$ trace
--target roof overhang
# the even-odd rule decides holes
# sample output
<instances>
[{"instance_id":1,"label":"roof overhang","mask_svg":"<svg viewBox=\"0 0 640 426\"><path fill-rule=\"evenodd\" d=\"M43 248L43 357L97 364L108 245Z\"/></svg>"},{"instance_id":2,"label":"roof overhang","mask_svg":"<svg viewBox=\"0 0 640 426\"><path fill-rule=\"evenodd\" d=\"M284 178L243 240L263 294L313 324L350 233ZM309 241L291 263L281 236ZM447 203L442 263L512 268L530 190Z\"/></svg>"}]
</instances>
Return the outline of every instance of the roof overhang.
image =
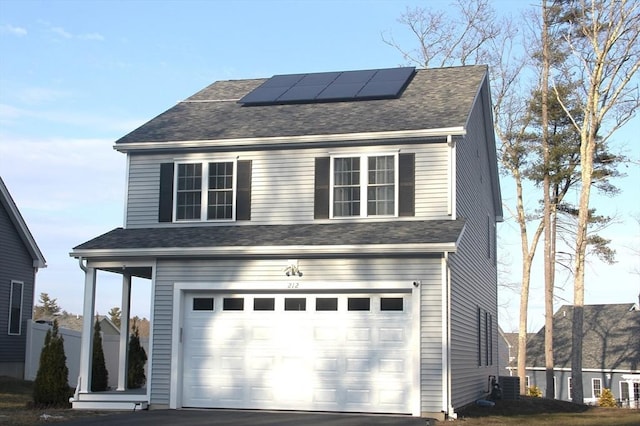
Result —
<instances>
[{"instance_id":1,"label":"roof overhang","mask_svg":"<svg viewBox=\"0 0 640 426\"><path fill-rule=\"evenodd\" d=\"M397 131L336 134L308 135L275 137L222 139L182 141L165 141L121 143L113 146L115 150L125 153L132 151L147 150L169 150L198 148L199 149L229 147L255 147L284 145L307 144L352 141L369 141L403 139L418 139L434 137L463 136L467 133L464 127L449 127L443 128Z\"/></svg>"},{"instance_id":2,"label":"roof overhang","mask_svg":"<svg viewBox=\"0 0 640 426\"><path fill-rule=\"evenodd\" d=\"M27 225L19 211L19 210L2 179L0 177L0 201L6 208L10 218L25 246L29 252L33 260L32 266L35 268L46 268L46 261L34 238L29 230Z\"/></svg>"},{"instance_id":3,"label":"roof overhang","mask_svg":"<svg viewBox=\"0 0 640 426\"><path fill-rule=\"evenodd\" d=\"M258 246L240 247L236 246L159 248L105 249L80 249L70 252L70 257L91 259L104 258L126 258L130 257L141 258L148 257L152 258L177 257L204 257L227 258L247 257L318 256L340 255L345 256L399 255L419 254L454 253L457 249L457 243L397 244L343 245L301 245L279 246Z\"/></svg>"}]
</instances>

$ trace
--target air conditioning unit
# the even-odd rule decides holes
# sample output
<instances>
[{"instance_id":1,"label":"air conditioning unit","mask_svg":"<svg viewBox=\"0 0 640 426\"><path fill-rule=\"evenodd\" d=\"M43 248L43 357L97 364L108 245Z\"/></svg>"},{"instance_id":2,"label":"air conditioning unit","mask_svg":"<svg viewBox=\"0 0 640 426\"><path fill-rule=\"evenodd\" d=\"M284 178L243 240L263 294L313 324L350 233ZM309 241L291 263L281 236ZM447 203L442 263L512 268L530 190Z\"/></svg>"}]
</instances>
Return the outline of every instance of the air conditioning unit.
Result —
<instances>
[{"instance_id":1,"label":"air conditioning unit","mask_svg":"<svg viewBox=\"0 0 640 426\"><path fill-rule=\"evenodd\" d=\"M498 376L498 382L502 391L502 400L516 400L520 399L520 378L516 376Z\"/></svg>"}]
</instances>

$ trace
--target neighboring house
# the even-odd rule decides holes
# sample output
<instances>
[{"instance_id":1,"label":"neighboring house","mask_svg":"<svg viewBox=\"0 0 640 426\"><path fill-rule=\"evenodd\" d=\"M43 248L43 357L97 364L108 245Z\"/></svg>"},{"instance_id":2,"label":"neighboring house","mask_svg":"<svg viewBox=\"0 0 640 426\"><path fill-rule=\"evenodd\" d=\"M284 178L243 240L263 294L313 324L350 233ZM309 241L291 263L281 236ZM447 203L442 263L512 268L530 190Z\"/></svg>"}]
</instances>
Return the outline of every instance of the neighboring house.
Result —
<instances>
[{"instance_id":1,"label":"neighboring house","mask_svg":"<svg viewBox=\"0 0 640 426\"><path fill-rule=\"evenodd\" d=\"M7 188L4 182L0 177L0 374L20 378L24 377L25 354L26 344L26 322L30 320L33 308L35 280L38 269L46 267L46 262Z\"/></svg>"},{"instance_id":2,"label":"neighboring house","mask_svg":"<svg viewBox=\"0 0 640 426\"><path fill-rule=\"evenodd\" d=\"M498 374L501 376L509 375L510 376L514 375L511 366L517 361L514 357L514 349L513 345L508 336L515 333L505 333L499 325L498 327ZM517 341L516 343L516 350L517 348Z\"/></svg>"},{"instance_id":3,"label":"neighboring house","mask_svg":"<svg viewBox=\"0 0 640 426\"><path fill-rule=\"evenodd\" d=\"M502 336L504 340L504 344L508 353L508 358L503 359L501 365L501 374L503 374L505 369L506 369L509 376L517 376L517 365L519 349L518 345L519 333L517 332L503 332ZM536 333L527 333L527 345L529 345L531 341L536 335Z\"/></svg>"},{"instance_id":4,"label":"neighboring house","mask_svg":"<svg viewBox=\"0 0 640 426\"><path fill-rule=\"evenodd\" d=\"M603 388L610 388L615 398L625 406L640 407L640 311L635 303L625 304L584 305L582 372L584 399L587 404L596 404ZM557 399L571 400L571 358L573 305L563 305L555 314L553 319L554 375L554 394ZM529 385L539 387L544 394L547 386L545 374L544 339L544 326L529 343L527 351L527 365L526 372Z\"/></svg>"},{"instance_id":5,"label":"neighboring house","mask_svg":"<svg viewBox=\"0 0 640 426\"><path fill-rule=\"evenodd\" d=\"M81 332L83 328L83 317L79 315L66 314L55 315L53 318L40 318L35 320L36 323L52 325L54 320L57 320L59 327ZM108 335L119 335L120 333L118 326L113 323L110 318L102 315L98 315L99 320L102 333ZM95 327L95 318L94 316L92 327Z\"/></svg>"},{"instance_id":6,"label":"neighboring house","mask_svg":"<svg viewBox=\"0 0 640 426\"><path fill-rule=\"evenodd\" d=\"M400 413L441 418L487 394L488 377L497 375L496 223L502 215L487 66L416 70L407 68L274 76L270 78L215 82L117 141L115 149L127 155L125 225L75 247L72 252L85 271L85 316L93 313L97 269L123 275L123 300L129 300L132 276L152 280L150 370L147 392L139 402L160 408L205 407ZM126 391L116 396L91 394L89 390L91 331L85 323L80 383L73 405L78 408L108 407L115 397L126 401ZM126 352L121 352L122 392ZM128 317L129 304L123 303L122 318Z\"/></svg>"}]
</instances>

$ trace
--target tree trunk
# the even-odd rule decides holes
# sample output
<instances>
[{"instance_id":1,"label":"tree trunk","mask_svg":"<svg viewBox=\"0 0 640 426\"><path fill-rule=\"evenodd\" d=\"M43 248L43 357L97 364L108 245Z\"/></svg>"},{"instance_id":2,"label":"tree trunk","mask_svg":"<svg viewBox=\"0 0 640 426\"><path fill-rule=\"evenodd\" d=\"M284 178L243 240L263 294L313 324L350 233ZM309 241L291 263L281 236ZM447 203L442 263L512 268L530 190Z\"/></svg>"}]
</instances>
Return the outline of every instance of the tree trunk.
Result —
<instances>
[{"instance_id":1,"label":"tree trunk","mask_svg":"<svg viewBox=\"0 0 640 426\"><path fill-rule=\"evenodd\" d=\"M546 385L545 398L555 399L554 372L553 339L553 302L554 282L553 282L555 259L552 255L551 214L550 184L549 167L550 159L549 136L548 124L549 120L548 104L549 86L548 82L550 65L548 27L548 15L547 2L543 0L542 5L542 59L541 82L541 114L542 136L543 164L543 202L544 252L545 311L545 342L544 346L546 379Z\"/></svg>"}]
</instances>

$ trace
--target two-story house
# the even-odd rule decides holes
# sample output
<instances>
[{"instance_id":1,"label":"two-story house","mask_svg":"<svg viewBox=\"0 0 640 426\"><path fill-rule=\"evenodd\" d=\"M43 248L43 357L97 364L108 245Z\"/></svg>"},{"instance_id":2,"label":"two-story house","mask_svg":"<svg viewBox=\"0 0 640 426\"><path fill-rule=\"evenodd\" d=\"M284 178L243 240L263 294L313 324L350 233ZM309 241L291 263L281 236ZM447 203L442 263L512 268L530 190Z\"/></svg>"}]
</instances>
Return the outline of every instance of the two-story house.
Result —
<instances>
[{"instance_id":1,"label":"two-story house","mask_svg":"<svg viewBox=\"0 0 640 426\"><path fill-rule=\"evenodd\" d=\"M210 85L118 140L114 148L127 155L127 187L124 225L72 249L85 271L85 318L93 313L97 269L123 274L122 317L126 319L132 275L152 279L152 304L148 384L140 403L161 408L201 407L399 413L436 417L453 416L456 409L487 394L488 377L497 374L496 224L502 217L488 74L485 65L436 69L401 68L272 76L267 79L220 81ZM90 394L91 331L85 326L79 385L73 407L104 407L101 402L126 397L124 375L127 353L121 349L120 395Z\"/></svg>"},{"instance_id":2,"label":"two-story house","mask_svg":"<svg viewBox=\"0 0 640 426\"><path fill-rule=\"evenodd\" d=\"M25 369L27 321L31 320L33 308L36 273L41 268L46 267L46 261L2 178L0 178L0 374L23 379Z\"/></svg>"}]
</instances>

